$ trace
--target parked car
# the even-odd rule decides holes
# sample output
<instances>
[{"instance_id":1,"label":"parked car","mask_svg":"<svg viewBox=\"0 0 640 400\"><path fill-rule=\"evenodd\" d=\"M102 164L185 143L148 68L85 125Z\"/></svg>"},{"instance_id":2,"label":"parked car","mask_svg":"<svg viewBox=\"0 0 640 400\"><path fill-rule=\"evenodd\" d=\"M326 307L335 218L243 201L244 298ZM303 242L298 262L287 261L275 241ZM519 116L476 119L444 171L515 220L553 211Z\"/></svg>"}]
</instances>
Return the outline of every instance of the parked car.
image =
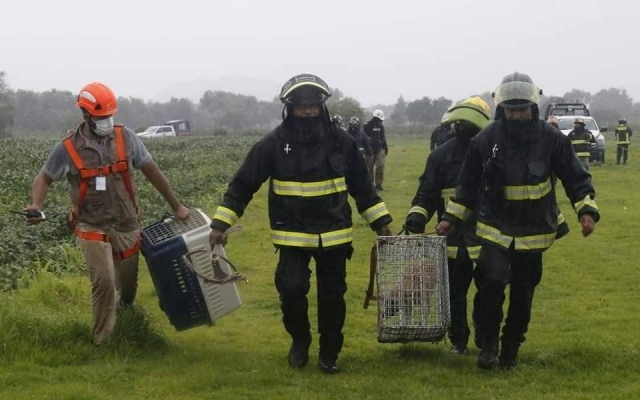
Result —
<instances>
[{"instance_id":1,"label":"parked car","mask_svg":"<svg viewBox=\"0 0 640 400\"><path fill-rule=\"evenodd\" d=\"M605 159L605 153L606 141L603 132L607 131L606 127L599 128L599 127L594 118L589 116L579 116L585 122L585 129L591 132L596 140L596 144L592 145L590 161L600 161L604 163ZM568 135L574 128L574 122L578 115L562 115L557 117L558 119L558 126L563 134Z\"/></svg>"},{"instance_id":2,"label":"parked car","mask_svg":"<svg viewBox=\"0 0 640 400\"><path fill-rule=\"evenodd\" d=\"M180 119L176 120L173 120L165 122L164 125L173 127L175 131L177 136L190 136L191 134L191 129L190 124L188 120Z\"/></svg>"},{"instance_id":3,"label":"parked car","mask_svg":"<svg viewBox=\"0 0 640 400\"><path fill-rule=\"evenodd\" d=\"M160 126L152 126L148 128L143 132L136 134L140 137L175 137L176 133L173 126L167 125Z\"/></svg>"}]
</instances>

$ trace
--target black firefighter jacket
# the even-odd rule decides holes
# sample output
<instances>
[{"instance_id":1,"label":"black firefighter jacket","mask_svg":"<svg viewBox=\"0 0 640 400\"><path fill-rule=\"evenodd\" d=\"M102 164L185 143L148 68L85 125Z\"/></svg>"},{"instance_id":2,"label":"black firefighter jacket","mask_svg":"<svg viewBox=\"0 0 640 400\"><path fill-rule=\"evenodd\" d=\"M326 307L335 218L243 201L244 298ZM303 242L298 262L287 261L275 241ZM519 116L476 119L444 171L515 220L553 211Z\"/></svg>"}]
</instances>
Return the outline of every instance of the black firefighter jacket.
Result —
<instances>
[{"instance_id":1,"label":"black firefighter jacket","mask_svg":"<svg viewBox=\"0 0 640 400\"><path fill-rule=\"evenodd\" d=\"M455 198L449 202L443 219L453 222L466 221L475 212L477 220L476 233L482 241L507 249L513 246L516 251L529 251L540 252L550 248L557 236L559 211L556 202L554 175L562 181L566 194L578 216L589 213L597 223L600 217L590 174L584 168L575 154L569 138L542 120L535 119L526 132L507 133L502 121L495 121L483 130L471 141L456 188Z\"/></svg>"},{"instance_id":2,"label":"black firefighter jacket","mask_svg":"<svg viewBox=\"0 0 640 400\"><path fill-rule=\"evenodd\" d=\"M428 156L425 169L419 180L419 186L412 203L412 207L409 212L409 218L414 218L423 222L420 231L424 233L424 227L437 211L439 217L443 214L446 204L455 194L456 182L464 161L469 141L459 136L452 135L451 139L439 146ZM471 260L477 260L480 253L480 243L475 234L475 218L471 216L453 232L447 236L448 256L452 259L456 259L459 247L466 247ZM424 217L418 217L417 215L411 216L414 212Z\"/></svg>"},{"instance_id":3,"label":"black firefighter jacket","mask_svg":"<svg viewBox=\"0 0 640 400\"><path fill-rule=\"evenodd\" d=\"M378 196L372 183L364 160L354 140L343 129L338 129L332 124L323 137L304 139L292 132L282 124L254 145L229 185L221 203L214 216L211 227L224 230L237 221L262 183L269 179L269 213L272 241L276 247L289 247L315 249L349 245L352 240L352 211L348 201L348 194L354 197L358 211L374 230L392 220L383 200Z\"/></svg>"}]
</instances>

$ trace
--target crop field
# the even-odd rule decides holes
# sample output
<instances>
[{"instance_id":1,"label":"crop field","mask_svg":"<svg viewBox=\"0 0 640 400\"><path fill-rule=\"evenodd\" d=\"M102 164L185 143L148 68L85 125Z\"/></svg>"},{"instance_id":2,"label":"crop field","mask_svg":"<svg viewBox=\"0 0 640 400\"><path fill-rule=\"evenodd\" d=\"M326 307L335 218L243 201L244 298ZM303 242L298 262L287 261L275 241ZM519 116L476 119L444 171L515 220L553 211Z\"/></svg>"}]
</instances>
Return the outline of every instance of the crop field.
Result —
<instances>
[{"instance_id":1,"label":"crop field","mask_svg":"<svg viewBox=\"0 0 640 400\"><path fill-rule=\"evenodd\" d=\"M631 145L629 165L615 166L615 146L608 136L607 165L591 168L602 218L593 235L583 239L576 216L561 190L558 195L560 206L573 231L545 253L543 278L534 298L532 322L520 353L520 364L514 371L478 371L475 365L478 351L470 342L471 355L460 356L449 353L449 343L427 344L379 344L376 339L376 304L364 311L362 304L368 277L368 251L376 236L359 216L355 216L354 256L348 266L347 316L344 348L338 361L341 373L327 377L317 370L317 334L312 345L310 363L304 370L292 371L285 361L290 342L282 326L278 298L272 279L278 257L270 243L265 184L239 222L245 229L231 236L226 253L250 282L238 284L244 305L212 326L176 332L158 305L157 296L142 257L136 307L120 312L116 331L109 345L97 348L91 342L91 306L89 281L81 255L64 221L70 208L66 181L54 183L44 207L49 219L36 227L27 226L20 216L8 212L28 205L31 181L58 139L0 139L0 399L467 399L640 399L640 273L637 228L640 215L640 150ZM196 137L150 139L145 142L182 202L212 215L231 177L257 137ZM406 215L428 152L428 137L391 137L383 197L394 218L391 230L398 233ZM137 178L144 225L154 222L170 210L140 173ZM315 334L315 281L313 277L309 313Z\"/></svg>"}]
</instances>

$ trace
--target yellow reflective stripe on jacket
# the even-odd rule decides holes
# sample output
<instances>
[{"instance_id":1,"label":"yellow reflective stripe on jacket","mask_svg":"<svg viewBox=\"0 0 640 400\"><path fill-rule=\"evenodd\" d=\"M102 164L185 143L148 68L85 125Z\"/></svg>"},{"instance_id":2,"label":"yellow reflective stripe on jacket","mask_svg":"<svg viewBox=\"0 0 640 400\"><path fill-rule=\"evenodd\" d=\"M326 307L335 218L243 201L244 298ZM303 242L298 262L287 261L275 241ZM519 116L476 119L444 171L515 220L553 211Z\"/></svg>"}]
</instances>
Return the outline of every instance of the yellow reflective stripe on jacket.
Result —
<instances>
[{"instance_id":1,"label":"yellow reflective stripe on jacket","mask_svg":"<svg viewBox=\"0 0 640 400\"><path fill-rule=\"evenodd\" d=\"M362 214L362 216L368 224L370 224L382 217L389 214L386 206L384 202L380 202L366 210Z\"/></svg>"},{"instance_id":2,"label":"yellow reflective stripe on jacket","mask_svg":"<svg viewBox=\"0 0 640 400\"><path fill-rule=\"evenodd\" d=\"M551 246L555 242L556 233L543 234L518 237L513 237L505 235L501 232L497 228L478 222L476 232L479 237L497 244L505 248L509 248L512 242L514 242L514 250L544 250Z\"/></svg>"},{"instance_id":3,"label":"yellow reflective stripe on jacket","mask_svg":"<svg viewBox=\"0 0 640 400\"><path fill-rule=\"evenodd\" d=\"M559 225L565 222L565 218L563 214L561 213L560 212L557 218L557 224Z\"/></svg>"},{"instance_id":4,"label":"yellow reflective stripe on jacket","mask_svg":"<svg viewBox=\"0 0 640 400\"><path fill-rule=\"evenodd\" d=\"M476 231L477 236L484 239L500 245L505 248L509 248L513 239L513 238L502 234L499 230L493 227L488 225L481 222L477 222Z\"/></svg>"},{"instance_id":5,"label":"yellow reflective stripe on jacket","mask_svg":"<svg viewBox=\"0 0 640 400\"><path fill-rule=\"evenodd\" d=\"M295 232L272 230L271 235L273 243L277 245L296 247L313 248L318 248L321 240L323 247L337 246L336 245L348 243L352 241L352 228L347 228L345 229L317 234L314 234Z\"/></svg>"},{"instance_id":6,"label":"yellow reflective stripe on jacket","mask_svg":"<svg viewBox=\"0 0 640 400\"><path fill-rule=\"evenodd\" d=\"M450 214L463 221L465 221L472 215L472 210L469 209L453 200L450 200L446 208L446 213Z\"/></svg>"},{"instance_id":7,"label":"yellow reflective stripe on jacket","mask_svg":"<svg viewBox=\"0 0 640 400\"><path fill-rule=\"evenodd\" d=\"M442 198L447 199L455 197L455 188L447 188L441 190L441 194Z\"/></svg>"},{"instance_id":8,"label":"yellow reflective stripe on jacket","mask_svg":"<svg viewBox=\"0 0 640 400\"><path fill-rule=\"evenodd\" d=\"M472 261L476 261L480 256L481 251L482 247L480 246L469 246L471 247L467 247L467 250L469 257Z\"/></svg>"},{"instance_id":9,"label":"yellow reflective stripe on jacket","mask_svg":"<svg viewBox=\"0 0 640 400\"><path fill-rule=\"evenodd\" d=\"M590 141L586 140L573 140L571 141L572 145L586 144L590 144Z\"/></svg>"},{"instance_id":10,"label":"yellow reflective stripe on jacket","mask_svg":"<svg viewBox=\"0 0 640 400\"><path fill-rule=\"evenodd\" d=\"M447 250L448 258L451 259L457 259L458 246L447 246Z\"/></svg>"},{"instance_id":11,"label":"yellow reflective stripe on jacket","mask_svg":"<svg viewBox=\"0 0 640 400\"><path fill-rule=\"evenodd\" d=\"M236 213L232 210L223 206L219 206L216 210L213 219L217 219L231 225L235 224L239 218Z\"/></svg>"},{"instance_id":12,"label":"yellow reflective stripe on jacket","mask_svg":"<svg viewBox=\"0 0 640 400\"><path fill-rule=\"evenodd\" d=\"M574 208L576 212L576 213L580 213L581 209L587 206L594 208L595 210L599 210L598 209L596 202L589 196L591 195L587 195L584 199L574 204Z\"/></svg>"},{"instance_id":13,"label":"yellow reflective stripe on jacket","mask_svg":"<svg viewBox=\"0 0 640 400\"><path fill-rule=\"evenodd\" d=\"M428 217L428 214L426 209L422 207L418 206L414 206L409 210L409 214L414 213L418 213L426 217Z\"/></svg>"},{"instance_id":14,"label":"yellow reflective stripe on jacket","mask_svg":"<svg viewBox=\"0 0 640 400\"><path fill-rule=\"evenodd\" d=\"M346 182L344 177L340 177L323 181L311 182L279 181L281 180L272 179L272 185L274 193L278 195L289 196L311 197L327 195L346 191L347 189Z\"/></svg>"},{"instance_id":15,"label":"yellow reflective stripe on jacket","mask_svg":"<svg viewBox=\"0 0 640 400\"><path fill-rule=\"evenodd\" d=\"M505 186L504 190L505 200L536 200L541 198L545 196L551 192L552 186L550 179L542 183L535 185L513 186Z\"/></svg>"},{"instance_id":16,"label":"yellow reflective stripe on jacket","mask_svg":"<svg viewBox=\"0 0 640 400\"><path fill-rule=\"evenodd\" d=\"M627 140L623 141L617 141L616 143L619 145L626 144L630 144L631 142Z\"/></svg>"},{"instance_id":17,"label":"yellow reflective stripe on jacket","mask_svg":"<svg viewBox=\"0 0 640 400\"><path fill-rule=\"evenodd\" d=\"M542 250L546 249L551 246L554 242L556 237L556 233L535 235L522 237L514 237L515 242L514 246L515 250Z\"/></svg>"},{"instance_id":18,"label":"yellow reflective stripe on jacket","mask_svg":"<svg viewBox=\"0 0 640 400\"><path fill-rule=\"evenodd\" d=\"M576 155L578 157L589 157L591 153L589 152L577 152Z\"/></svg>"}]
</instances>

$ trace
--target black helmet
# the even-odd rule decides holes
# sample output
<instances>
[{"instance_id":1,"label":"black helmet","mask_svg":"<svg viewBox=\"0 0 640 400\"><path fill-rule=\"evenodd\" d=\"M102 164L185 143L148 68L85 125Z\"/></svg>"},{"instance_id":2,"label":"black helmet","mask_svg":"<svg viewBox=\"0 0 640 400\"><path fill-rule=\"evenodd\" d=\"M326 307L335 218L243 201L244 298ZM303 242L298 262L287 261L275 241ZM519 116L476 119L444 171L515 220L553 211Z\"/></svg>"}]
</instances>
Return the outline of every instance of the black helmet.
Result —
<instances>
[{"instance_id":1,"label":"black helmet","mask_svg":"<svg viewBox=\"0 0 640 400\"><path fill-rule=\"evenodd\" d=\"M622 118L619 120L619 124L623 125L627 123L626 119Z\"/></svg>"},{"instance_id":2,"label":"black helmet","mask_svg":"<svg viewBox=\"0 0 640 400\"><path fill-rule=\"evenodd\" d=\"M340 125L342 125L343 121L343 118L338 114L337 114L333 116L332 121L337 124Z\"/></svg>"},{"instance_id":3,"label":"black helmet","mask_svg":"<svg viewBox=\"0 0 640 400\"><path fill-rule=\"evenodd\" d=\"M538 104L540 100L540 95L542 95L542 90L535 85L530 77L526 74L518 72L514 72L506 76L502 79L501 83L492 94L496 107L502 107L508 109L514 109L530 107Z\"/></svg>"},{"instance_id":4,"label":"black helmet","mask_svg":"<svg viewBox=\"0 0 640 400\"><path fill-rule=\"evenodd\" d=\"M352 116L350 119L349 124L355 126L360 125L360 121L358 117L356 116Z\"/></svg>"},{"instance_id":5,"label":"black helmet","mask_svg":"<svg viewBox=\"0 0 640 400\"><path fill-rule=\"evenodd\" d=\"M279 97L282 102L286 104L295 106L314 105L322 103L331 96L331 92L329 86L320 78L312 74L299 74L288 80L283 86Z\"/></svg>"}]
</instances>

